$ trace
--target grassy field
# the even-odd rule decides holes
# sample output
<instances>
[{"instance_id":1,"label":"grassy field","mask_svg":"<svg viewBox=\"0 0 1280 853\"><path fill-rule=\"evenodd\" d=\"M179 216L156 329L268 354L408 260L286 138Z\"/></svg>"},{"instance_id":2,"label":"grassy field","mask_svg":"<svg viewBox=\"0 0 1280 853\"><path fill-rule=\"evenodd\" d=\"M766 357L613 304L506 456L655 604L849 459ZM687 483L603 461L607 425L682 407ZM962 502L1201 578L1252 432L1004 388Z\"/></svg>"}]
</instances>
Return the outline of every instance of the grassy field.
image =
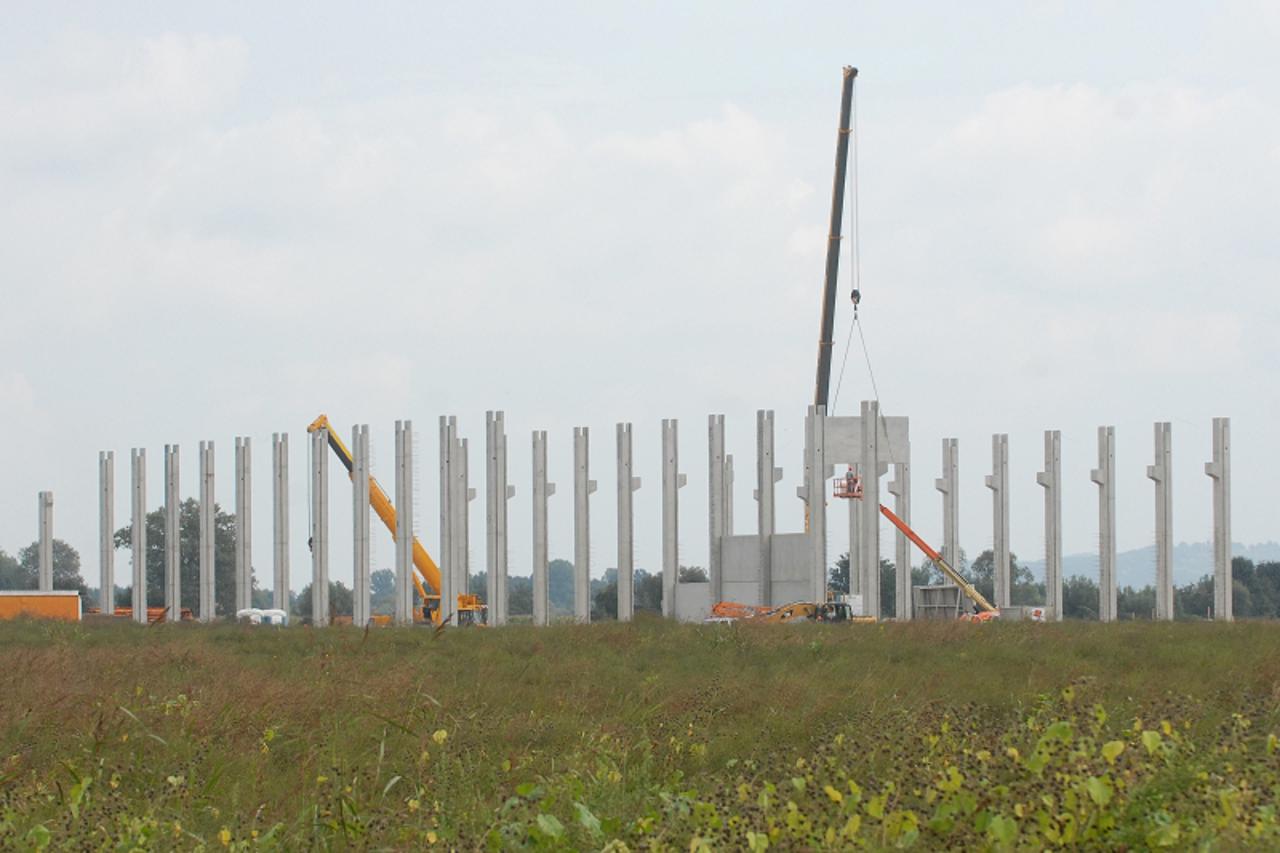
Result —
<instances>
[{"instance_id":1,"label":"grassy field","mask_svg":"<svg viewBox=\"0 0 1280 853\"><path fill-rule=\"evenodd\" d=\"M449 848L706 849L948 847L1010 849L1072 844L1104 848L1280 846L1280 624L889 624L874 626L681 626L645 620L638 623L464 631L309 629L0 623L0 848Z\"/></svg>"}]
</instances>

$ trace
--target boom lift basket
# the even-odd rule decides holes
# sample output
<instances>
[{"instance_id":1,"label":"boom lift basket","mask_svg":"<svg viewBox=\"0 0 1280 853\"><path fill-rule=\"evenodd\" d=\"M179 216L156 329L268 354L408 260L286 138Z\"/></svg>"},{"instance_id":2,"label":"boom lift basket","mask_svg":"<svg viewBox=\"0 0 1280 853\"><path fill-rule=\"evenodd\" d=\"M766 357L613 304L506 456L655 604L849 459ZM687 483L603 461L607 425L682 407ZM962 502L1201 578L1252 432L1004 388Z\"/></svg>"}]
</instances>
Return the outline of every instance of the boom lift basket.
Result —
<instances>
[{"instance_id":1,"label":"boom lift basket","mask_svg":"<svg viewBox=\"0 0 1280 853\"><path fill-rule=\"evenodd\" d=\"M863 499L862 479L850 469L844 477L835 479L833 485L833 497L841 499Z\"/></svg>"}]
</instances>

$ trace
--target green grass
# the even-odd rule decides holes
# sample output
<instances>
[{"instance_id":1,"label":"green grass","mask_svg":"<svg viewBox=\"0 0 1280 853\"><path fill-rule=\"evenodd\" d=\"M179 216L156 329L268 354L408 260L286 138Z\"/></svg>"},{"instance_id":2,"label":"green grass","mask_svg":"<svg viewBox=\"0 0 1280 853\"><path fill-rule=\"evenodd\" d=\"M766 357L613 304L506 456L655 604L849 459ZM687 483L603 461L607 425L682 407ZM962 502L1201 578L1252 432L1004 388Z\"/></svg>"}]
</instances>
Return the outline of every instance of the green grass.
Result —
<instances>
[{"instance_id":1,"label":"green grass","mask_svg":"<svg viewBox=\"0 0 1280 853\"><path fill-rule=\"evenodd\" d=\"M914 624L866 626L681 626L646 620L637 623L463 631L382 630L0 623L0 847L283 848L652 848L1043 847L1058 843L1106 847L1280 845L1275 805L1280 798L1280 624Z\"/></svg>"}]
</instances>

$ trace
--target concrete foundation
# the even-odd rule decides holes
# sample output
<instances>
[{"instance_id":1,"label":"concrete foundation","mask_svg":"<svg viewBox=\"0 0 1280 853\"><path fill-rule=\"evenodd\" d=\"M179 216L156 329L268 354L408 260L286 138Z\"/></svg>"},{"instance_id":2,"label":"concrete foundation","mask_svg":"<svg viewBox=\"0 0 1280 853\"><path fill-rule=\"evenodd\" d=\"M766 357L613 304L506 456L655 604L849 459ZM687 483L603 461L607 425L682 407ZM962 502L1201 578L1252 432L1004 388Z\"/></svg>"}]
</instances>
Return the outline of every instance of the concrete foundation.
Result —
<instances>
[{"instance_id":1,"label":"concrete foundation","mask_svg":"<svg viewBox=\"0 0 1280 853\"><path fill-rule=\"evenodd\" d=\"M499 626L506 623L508 614L507 580L508 570L508 501L514 496L515 488L507 483L507 453L504 412L489 411L486 416L487 483L487 594L488 618L491 625Z\"/></svg>"},{"instance_id":2,"label":"concrete foundation","mask_svg":"<svg viewBox=\"0 0 1280 853\"><path fill-rule=\"evenodd\" d=\"M1045 435L1045 470L1036 474L1036 482L1044 488L1045 546L1045 563L1046 611L1050 618L1060 621L1063 617L1063 585L1062 566L1063 550L1061 534L1062 516L1061 487L1061 433L1056 430L1046 430Z\"/></svg>"},{"instance_id":3,"label":"concrete foundation","mask_svg":"<svg viewBox=\"0 0 1280 853\"><path fill-rule=\"evenodd\" d=\"M1098 467L1091 471L1091 479L1099 488L1099 620L1105 622L1115 621L1118 605L1115 568L1116 563L1115 508L1115 438L1114 427L1098 427Z\"/></svg>"},{"instance_id":4,"label":"concrete foundation","mask_svg":"<svg viewBox=\"0 0 1280 853\"><path fill-rule=\"evenodd\" d=\"M1011 607L1010 548L1008 470L1008 435L996 433L993 437L993 451L992 474L985 478L986 486L993 492L993 563L995 604L997 608Z\"/></svg>"},{"instance_id":5,"label":"concrete foundation","mask_svg":"<svg viewBox=\"0 0 1280 853\"><path fill-rule=\"evenodd\" d=\"M252 513L251 445L249 437L236 437L235 442L235 492L236 514L235 581L235 606L237 611L251 608L253 576L252 567Z\"/></svg>"},{"instance_id":6,"label":"concrete foundation","mask_svg":"<svg viewBox=\"0 0 1280 853\"><path fill-rule=\"evenodd\" d=\"M212 622L216 616L216 570L215 566L216 544L216 517L214 467L214 442L202 440L199 444L199 532L198 555L199 587L199 619L203 622Z\"/></svg>"},{"instance_id":7,"label":"concrete foundation","mask_svg":"<svg viewBox=\"0 0 1280 853\"><path fill-rule=\"evenodd\" d=\"M1214 620L1233 621L1233 585L1231 527L1231 464L1230 419L1225 417L1213 418L1213 439L1212 460L1205 465L1205 472L1213 481L1213 506L1214 602Z\"/></svg>"},{"instance_id":8,"label":"concrete foundation","mask_svg":"<svg viewBox=\"0 0 1280 853\"><path fill-rule=\"evenodd\" d=\"M912 544L899 530L895 535L895 617L899 620L909 620L913 618L912 605L912 579L911 552ZM894 479L886 486L895 499L894 512L909 525L911 516L910 505L910 462L894 463Z\"/></svg>"},{"instance_id":9,"label":"concrete foundation","mask_svg":"<svg viewBox=\"0 0 1280 853\"><path fill-rule=\"evenodd\" d=\"M329 583L329 522L328 467L329 453L327 428L320 428L311 433L310 463L311 471L311 534L310 539L312 570L312 609L311 616L313 625L321 627L329 625L330 618Z\"/></svg>"},{"instance_id":10,"label":"concrete foundation","mask_svg":"<svg viewBox=\"0 0 1280 853\"><path fill-rule=\"evenodd\" d=\"M617 613L619 621L630 621L634 615L634 508L633 493L641 487L641 478L633 476L632 439L632 425L628 423L618 423L616 428L617 446L617 543L618 547L617 572Z\"/></svg>"},{"instance_id":11,"label":"concrete foundation","mask_svg":"<svg viewBox=\"0 0 1280 853\"><path fill-rule=\"evenodd\" d=\"M534 625L549 625L550 615L548 566L549 562L548 517L548 498L555 493L555 485L547 480L547 437L545 431L534 431L532 436L533 474L532 496L533 536L532 548L533 616Z\"/></svg>"},{"instance_id":12,"label":"concrete foundation","mask_svg":"<svg viewBox=\"0 0 1280 853\"><path fill-rule=\"evenodd\" d=\"M413 624L413 564L414 518L413 463L412 458L413 450L412 421L395 421L395 486L396 520L395 543L395 597L394 620L397 625L408 626ZM449 623L455 618L456 598L441 598L440 604L442 620Z\"/></svg>"},{"instance_id":13,"label":"concrete foundation","mask_svg":"<svg viewBox=\"0 0 1280 853\"><path fill-rule=\"evenodd\" d=\"M371 535L370 512L370 485L371 463L368 425L354 425L352 432L351 447L353 462L352 470L353 518L353 625L359 627L367 625L371 618Z\"/></svg>"},{"instance_id":14,"label":"concrete foundation","mask_svg":"<svg viewBox=\"0 0 1280 853\"><path fill-rule=\"evenodd\" d=\"M177 445L165 445L165 604L168 621L177 622L181 620L180 513L181 509L180 489L179 450Z\"/></svg>"},{"instance_id":15,"label":"concrete foundation","mask_svg":"<svg viewBox=\"0 0 1280 853\"><path fill-rule=\"evenodd\" d=\"M1155 500L1156 600L1156 620L1170 620L1174 618L1172 503L1172 470L1171 457L1172 449L1171 422L1159 422L1154 425L1154 464L1147 467L1147 477L1154 482Z\"/></svg>"},{"instance_id":16,"label":"concrete foundation","mask_svg":"<svg viewBox=\"0 0 1280 853\"><path fill-rule=\"evenodd\" d=\"M38 590L44 592L53 592L53 494L49 491L40 491L38 495L38 523L37 558Z\"/></svg>"},{"instance_id":17,"label":"concrete foundation","mask_svg":"<svg viewBox=\"0 0 1280 853\"><path fill-rule=\"evenodd\" d=\"M114 451L102 451L99 455L99 544L100 578L99 607L101 613L109 615L113 613L115 605L114 583Z\"/></svg>"},{"instance_id":18,"label":"concrete foundation","mask_svg":"<svg viewBox=\"0 0 1280 853\"><path fill-rule=\"evenodd\" d=\"M273 441L273 608L289 611L289 581L290 569L289 540L289 442L287 433L274 433Z\"/></svg>"},{"instance_id":19,"label":"concrete foundation","mask_svg":"<svg viewBox=\"0 0 1280 853\"><path fill-rule=\"evenodd\" d=\"M574 448L574 615L576 620L583 623L589 622L591 614L590 577L590 497L597 489L597 482L589 477L589 431L587 427L575 427L573 432Z\"/></svg>"},{"instance_id":20,"label":"concrete foundation","mask_svg":"<svg viewBox=\"0 0 1280 853\"><path fill-rule=\"evenodd\" d=\"M958 439L945 437L942 441L942 477L935 479L935 488L942 494L943 510L943 537L941 553L944 560L954 568L959 569L959 543L958 530L959 524L958 501Z\"/></svg>"},{"instance_id":21,"label":"concrete foundation","mask_svg":"<svg viewBox=\"0 0 1280 853\"><path fill-rule=\"evenodd\" d=\"M709 550L708 569L709 585L708 592L712 606L723 599L723 582L721 562L721 542L726 530L725 498L724 491L725 423L723 415L710 415L708 419L709 497Z\"/></svg>"},{"instance_id":22,"label":"concrete foundation","mask_svg":"<svg viewBox=\"0 0 1280 853\"><path fill-rule=\"evenodd\" d=\"M757 410L757 461L755 499L757 503L757 534L759 539L760 563L760 584L759 599L762 605L773 605L773 572L771 539L776 530L776 484L782 479L783 469L774 465L775 447L775 416L772 410Z\"/></svg>"},{"instance_id":23,"label":"concrete foundation","mask_svg":"<svg viewBox=\"0 0 1280 853\"><path fill-rule=\"evenodd\" d=\"M145 448L133 448L131 452L131 477L132 499L131 528L132 594L132 615L134 621L144 625L148 623L147 610L147 582L146 565L147 541L146 518L146 471Z\"/></svg>"}]
</instances>

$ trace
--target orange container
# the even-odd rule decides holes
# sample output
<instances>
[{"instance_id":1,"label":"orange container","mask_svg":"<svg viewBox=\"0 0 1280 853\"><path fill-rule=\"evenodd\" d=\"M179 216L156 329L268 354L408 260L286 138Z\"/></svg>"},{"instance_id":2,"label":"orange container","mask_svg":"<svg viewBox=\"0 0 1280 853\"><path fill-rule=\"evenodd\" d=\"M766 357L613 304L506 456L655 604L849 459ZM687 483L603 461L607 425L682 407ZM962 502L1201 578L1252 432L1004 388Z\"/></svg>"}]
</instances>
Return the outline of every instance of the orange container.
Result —
<instances>
[{"instance_id":1,"label":"orange container","mask_svg":"<svg viewBox=\"0 0 1280 853\"><path fill-rule=\"evenodd\" d=\"M0 591L0 619L10 619L22 616L70 621L81 621L81 598L76 590L62 590L47 592L28 590L20 591Z\"/></svg>"}]
</instances>

